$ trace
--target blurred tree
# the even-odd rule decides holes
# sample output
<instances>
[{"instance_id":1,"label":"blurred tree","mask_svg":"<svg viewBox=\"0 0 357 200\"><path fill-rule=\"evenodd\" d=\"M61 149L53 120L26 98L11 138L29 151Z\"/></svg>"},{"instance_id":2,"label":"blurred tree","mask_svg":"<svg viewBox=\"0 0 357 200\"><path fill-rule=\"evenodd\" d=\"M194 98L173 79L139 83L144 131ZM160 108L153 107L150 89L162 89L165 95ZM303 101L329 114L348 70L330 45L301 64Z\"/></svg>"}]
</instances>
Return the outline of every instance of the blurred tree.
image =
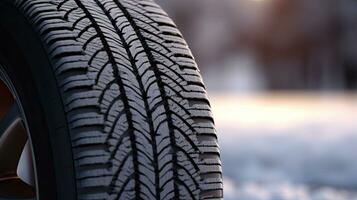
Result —
<instances>
[{"instance_id":1,"label":"blurred tree","mask_svg":"<svg viewBox=\"0 0 357 200\"><path fill-rule=\"evenodd\" d=\"M266 0L262 1L242 0L207 0L203 1L197 0L158 0L176 21L187 39L204 71L206 66L224 66L225 61L246 51L253 51L259 67L266 80L267 88L272 89L357 89L357 1L351 0Z\"/></svg>"}]
</instances>

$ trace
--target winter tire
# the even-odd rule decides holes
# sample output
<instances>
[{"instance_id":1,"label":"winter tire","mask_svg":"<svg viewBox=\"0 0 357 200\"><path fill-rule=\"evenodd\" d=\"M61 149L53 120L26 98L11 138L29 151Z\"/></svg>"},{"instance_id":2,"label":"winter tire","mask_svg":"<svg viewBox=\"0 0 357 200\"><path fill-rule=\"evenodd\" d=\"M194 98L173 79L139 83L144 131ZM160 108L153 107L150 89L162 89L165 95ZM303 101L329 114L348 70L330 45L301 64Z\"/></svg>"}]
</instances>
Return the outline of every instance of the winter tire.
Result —
<instances>
[{"instance_id":1,"label":"winter tire","mask_svg":"<svg viewBox=\"0 0 357 200\"><path fill-rule=\"evenodd\" d=\"M161 8L151 0L0 0L0 57L1 87L3 101L1 106L0 137L0 198L53 200L96 199L221 199L223 191L219 149L209 102L195 61L185 41L173 22ZM26 176L19 174L19 165L15 170L15 164L21 165ZM33 168L24 167L23 159ZM12 134L20 134L16 126L21 127L21 137ZM23 138L14 143L10 138ZM11 105L3 103L7 98ZM29 155L24 158L24 151Z\"/></svg>"}]
</instances>

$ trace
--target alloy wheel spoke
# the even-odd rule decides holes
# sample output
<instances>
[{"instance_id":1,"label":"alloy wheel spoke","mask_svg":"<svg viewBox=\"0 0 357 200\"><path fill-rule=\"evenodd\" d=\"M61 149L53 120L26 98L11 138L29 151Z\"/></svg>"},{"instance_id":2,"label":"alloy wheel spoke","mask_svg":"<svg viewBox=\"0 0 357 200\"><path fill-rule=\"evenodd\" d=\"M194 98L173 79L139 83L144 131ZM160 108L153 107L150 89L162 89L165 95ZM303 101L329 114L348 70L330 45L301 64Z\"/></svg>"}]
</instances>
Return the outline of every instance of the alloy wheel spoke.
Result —
<instances>
[{"instance_id":1,"label":"alloy wheel spoke","mask_svg":"<svg viewBox=\"0 0 357 200\"><path fill-rule=\"evenodd\" d=\"M17 168L17 175L22 181L30 186L35 187L35 183L34 170L32 154L30 145L29 141L27 141L20 158Z\"/></svg>"},{"instance_id":2,"label":"alloy wheel spoke","mask_svg":"<svg viewBox=\"0 0 357 200\"><path fill-rule=\"evenodd\" d=\"M16 170L18 162L27 139L26 132L22 124L18 109L15 103L8 112L0 122L0 135L1 133L0 142L0 160L2 164L0 167L0 177L4 176L7 173L12 173L14 169Z\"/></svg>"},{"instance_id":3,"label":"alloy wheel spoke","mask_svg":"<svg viewBox=\"0 0 357 200\"><path fill-rule=\"evenodd\" d=\"M4 117L0 121L0 197L19 198L30 198L34 197L33 176L33 169L30 144L28 144L27 133L22 121L20 112L16 103L14 103Z\"/></svg>"}]
</instances>

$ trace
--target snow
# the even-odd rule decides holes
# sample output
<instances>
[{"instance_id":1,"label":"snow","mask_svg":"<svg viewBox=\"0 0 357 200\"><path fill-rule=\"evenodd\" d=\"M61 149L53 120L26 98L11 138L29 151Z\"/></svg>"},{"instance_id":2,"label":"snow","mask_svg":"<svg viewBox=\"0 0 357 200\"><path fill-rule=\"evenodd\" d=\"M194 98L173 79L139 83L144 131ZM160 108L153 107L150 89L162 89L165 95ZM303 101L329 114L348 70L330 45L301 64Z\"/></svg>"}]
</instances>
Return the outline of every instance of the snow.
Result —
<instances>
[{"instance_id":1,"label":"snow","mask_svg":"<svg viewBox=\"0 0 357 200\"><path fill-rule=\"evenodd\" d=\"M331 188L327 188L327 187L314 190L309 189L309 187L305 185L294 185L290 183L268 184L247 183L243 185L236 186L236 190L230 191L225 191L225 199L246 200L353 200L357 199L357 195L355 193L338 190Z\"/></svg>"},{"instance_id":2,"label":"snow","mask_svg":"<svg viewBox=\"0 0 357 200\"><path fill-rule=\"evenodd\" d=\"M357 103L354 96L336 95L319 95L303 94L298 97L297 95L267 95L251 97L212 95L213 108L214 114L217 113L216 119L219 136L223 162L225 198L227 200L357 200L357 160L355 156L357 149L357 124L354 123L353 118L357 113ZM224 115L227 109L235 113ZM285 116L293 111L297 116ZM264 112L258 113L262 107L267 107ZM275 126L281 120L282 126ZM297 114L299 109L302 113ZM303 107L308 109L302 111Z\"/></svg>"}]
</instances>

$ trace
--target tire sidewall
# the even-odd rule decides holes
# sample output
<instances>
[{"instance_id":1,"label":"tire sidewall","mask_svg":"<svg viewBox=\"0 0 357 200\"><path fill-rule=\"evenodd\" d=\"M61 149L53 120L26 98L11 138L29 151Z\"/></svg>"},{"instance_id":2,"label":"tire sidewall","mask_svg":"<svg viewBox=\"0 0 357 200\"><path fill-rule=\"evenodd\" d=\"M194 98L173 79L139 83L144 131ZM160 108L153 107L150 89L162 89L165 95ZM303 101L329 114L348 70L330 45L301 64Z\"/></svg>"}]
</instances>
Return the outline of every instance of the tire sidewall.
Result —
<instances>
[{"instance_id":1,"label":"tire sidewall","mask_svg":"<svg viewBox=\"0 0 357 200\"><path fill-rule=\"evenodd\" d=\"M34 153L37 176L37 183L39 187L39 199L61 199L72 200L76 199L76 184L74 172L74 164L70 138L63 104L52 67L50 63L39 36L19 10L11 3L4 1L0 1L0 63L11 80L22 105L27 121Z\"/></svg>"}]
</instances>

